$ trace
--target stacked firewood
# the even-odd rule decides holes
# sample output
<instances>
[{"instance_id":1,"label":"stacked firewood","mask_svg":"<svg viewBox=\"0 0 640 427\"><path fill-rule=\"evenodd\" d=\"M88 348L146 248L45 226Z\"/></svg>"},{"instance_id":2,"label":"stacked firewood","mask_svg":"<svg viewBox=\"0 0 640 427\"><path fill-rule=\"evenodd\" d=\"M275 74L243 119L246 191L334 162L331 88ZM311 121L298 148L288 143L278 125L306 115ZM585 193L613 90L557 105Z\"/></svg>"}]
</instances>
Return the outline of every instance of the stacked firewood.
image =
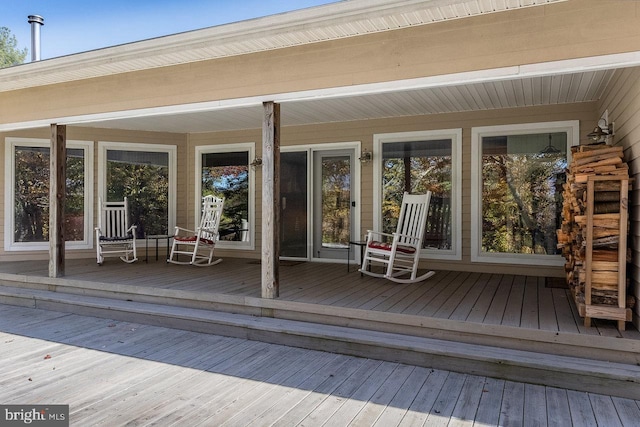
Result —
<instances>
[{"instance_id":1,"label":"stacked firewood","mask_svg":"<svg viewBox=\"0 0 640 427\"><path fill-rule=\"evenodd\" d=\"M569 167L566 184L564 185L563 218L562 226L557 232L558 246L566 260L565 267L568 283L579 307L585 304L585 288L587 269L590 269L591 281L590 304L621 307L619 300L625 301L627 309L636 301L631 296L627 301L626 286L619 286L621 268L626 269L626 247L619 248L621 233L627 234L627 223L621 223L621 212L626 218L627 196L622 183L629 180L628 166L623 160L622 146L598 145L582 145L572 148L572 161ZM593 181L593 200L589 200L587 188L589 179ZM591 219L592 245L587 247L588 224ZM625 252L625 262L620 264L619 249ZM588 214L588 204L592 204L592 219ZM588 251L590 251L591 265L586 265ZM620 289L625 291L621 295Z\"/></svg>"}]
</instances>

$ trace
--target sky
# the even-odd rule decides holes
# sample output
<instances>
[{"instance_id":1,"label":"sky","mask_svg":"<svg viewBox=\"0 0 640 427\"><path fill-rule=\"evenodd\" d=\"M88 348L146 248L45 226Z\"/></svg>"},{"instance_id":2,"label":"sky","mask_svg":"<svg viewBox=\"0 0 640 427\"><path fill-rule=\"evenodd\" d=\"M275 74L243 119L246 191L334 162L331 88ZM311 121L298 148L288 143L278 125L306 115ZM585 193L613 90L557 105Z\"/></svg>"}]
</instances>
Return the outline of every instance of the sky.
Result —
<instances>
[{"instance_id":1,"label":"sky","mask_svg":"<svg viewBox=\"0 0 640 427\"><path fill-rule=\"evenodd\" d=\"M0 0L0 27L7 27L18 41L18 48L31 50L31 30L27 15L41 15L44 19L44 24L41 28L41 59L46 59L198 29L336 2L335 0L103 0ZM30 61L31 53L27 54L26 62Z\"/></svg>"}]
</instances>

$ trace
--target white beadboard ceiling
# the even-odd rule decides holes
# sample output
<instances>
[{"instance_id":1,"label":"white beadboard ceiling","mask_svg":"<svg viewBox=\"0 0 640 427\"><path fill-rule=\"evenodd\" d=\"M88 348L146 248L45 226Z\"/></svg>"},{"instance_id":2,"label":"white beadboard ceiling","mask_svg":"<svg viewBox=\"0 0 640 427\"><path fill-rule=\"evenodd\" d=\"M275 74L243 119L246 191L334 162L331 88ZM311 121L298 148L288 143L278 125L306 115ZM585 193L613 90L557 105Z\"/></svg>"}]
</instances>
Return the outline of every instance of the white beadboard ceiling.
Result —
<instances>
[{"instance_id":1,"label":"white beadboard ceiling","mask_svg":"<svg viewBox=\"0 0 640 427\"><path fill-rule=\"evenodd\" d=\"M561 2L567 0L348 0L331 4L158 38L0 69L0 92L116 74L277 49L379 32L509 10Z\"/></svg>"},{"instance_id":2,"label":"white beadboard ceiling","mask_svg":"<svg viewBox=\"0 0 640 427\"><path fill-rule=\"evenodd\" d=\"M384 92L353 96L343 96L314 99L304 99L281 102L281 124L286 126L432 114L558 104L595 101L601 97L615 70L597 70L592 71L514 79ZM160 114L140 114L132 117L104 120L91 120L76 125L92 127L184 133L192 133L261 128L263 111L260 103L244 106L182 113L177 111Z\"/></svg>"}]
</instances>

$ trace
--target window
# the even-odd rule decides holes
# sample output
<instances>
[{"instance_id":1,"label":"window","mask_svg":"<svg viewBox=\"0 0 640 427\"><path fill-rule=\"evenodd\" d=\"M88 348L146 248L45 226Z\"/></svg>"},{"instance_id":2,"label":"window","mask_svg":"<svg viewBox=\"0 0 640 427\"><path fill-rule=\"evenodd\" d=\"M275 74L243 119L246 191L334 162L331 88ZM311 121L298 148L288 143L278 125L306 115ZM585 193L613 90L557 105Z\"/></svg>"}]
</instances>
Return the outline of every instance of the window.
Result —
<instances>
[{"instance_id":1,"label":"window","mask_svg":"<svg viewBox=\"0 0 640 427\"><path fill-rule=\"evenodd\" d=\"M6 138L6 156L5 179L11 186L6 193L5 210L5 249L9 251L18 250L48 250L49 222L50 141L41 139ZM92 173L93 156L92 143L79 141L67 141L65 216L64 214L66 247L80 249L90 248L92 240L91 226L92 208L91 190L93 186Z\"/></svg>"},{"instance_id":2,"label":"window","mask_svg":"<svg viewBox=\"0 0 640 427\"><path fill-rule=\"evenodd\" d=\"M461 259L461 211L461 129L374 135L374 158L379 160L375 162L374 183L376 189L374 222L385 232L393 232L396 228L402 197L405 191L416 194L431 191L432 195L423 244L423 256L436 259Z\"/></svg>"},{"instance_id":3,"label":"window","mask_svg":"<svg viewBox=\"0 0 640 427\"><path fill-rule=\"evenodd\" d=\"M562 187L565 181L565 170L568 160L569 145L577 144L578 122L554 122L526 125L474 128L472 132L472 175L474 179L472 186L472 212L477 213L472 220L472 260L477 261L509 263L527 263L549 265L562 265L562 259L558 256L556 234L561 222L562 196Z\"/></svg>"},{"instance_id":4,"label":"window","mask_svg":"<svg viewBox=\"0 0 640 427\"><path fill-rule=\"evenodd\" d=\"M137 144L100 142L99 162L102 196L107 201L117 201L127 197L129 204L129 214L130 222L137 226L137 236L142 239L145 235L164 234L172 232L175 224L176 147L167 145Z\"/></svg>"},{"instance_id":5,"label":"window","mask_svg":"<svg viewBox=\"0 0 640 427\"><path fill-rule=\"evenodd\" d=\"M254 212L253 203L255 189L253 171L249 164L254 157L254 143L245 143L219 146L197 147L196 152L196 162L199 172L196 185L197 192L196 201L198 205L196 209L197 214L196 223L198 223L201 209L200 205L202 197L209 195L226 198L219 228L220 239L219 246L229 248L253 249Z\"/></svg>"}]
</instances>

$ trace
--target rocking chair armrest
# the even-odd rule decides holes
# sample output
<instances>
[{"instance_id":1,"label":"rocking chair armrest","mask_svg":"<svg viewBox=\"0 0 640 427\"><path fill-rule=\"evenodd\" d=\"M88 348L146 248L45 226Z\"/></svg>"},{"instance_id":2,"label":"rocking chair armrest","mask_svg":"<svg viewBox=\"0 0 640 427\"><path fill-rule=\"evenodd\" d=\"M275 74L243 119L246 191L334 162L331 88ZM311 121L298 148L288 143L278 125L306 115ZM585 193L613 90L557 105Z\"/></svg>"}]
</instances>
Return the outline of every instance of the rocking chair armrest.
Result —
<instances>
[{"instance_id":1,"label":"rocking chair armrest","mask_svg":"<svg viewBox=\"0 0 640 427\"><path fill-rule=\"evenodd\" d=\"M195 235L197 232L195 230L187 229L182 227L176 226L175 227L175 233L174 233L176 236L180 234L178 233L181 231L188 233L186 234Z\"/></svg>"},{"instance_id":2,"label":"rocking chair armrest","mask_svg":"<svg viewBox=\"0 0 640 427\"><path fill-rule=\"evenodd\" d=\"M374 235L384 237L393 237L393 234L389 233L382 232L373 230L367 230L367 237Z\"/></svg>"},{"instance_id":3,"label":"rocking chair armrest","mask_svg":"<svg viewBox=\"0 0 640 427\"><path fill-rule=\"evenodd\" d=\"M133 236L133 240L137 239L136 238L136 233L137 227L136 225L132 225L127 229L127 233L131 234Z\"/></svg>"}]
</instances>

